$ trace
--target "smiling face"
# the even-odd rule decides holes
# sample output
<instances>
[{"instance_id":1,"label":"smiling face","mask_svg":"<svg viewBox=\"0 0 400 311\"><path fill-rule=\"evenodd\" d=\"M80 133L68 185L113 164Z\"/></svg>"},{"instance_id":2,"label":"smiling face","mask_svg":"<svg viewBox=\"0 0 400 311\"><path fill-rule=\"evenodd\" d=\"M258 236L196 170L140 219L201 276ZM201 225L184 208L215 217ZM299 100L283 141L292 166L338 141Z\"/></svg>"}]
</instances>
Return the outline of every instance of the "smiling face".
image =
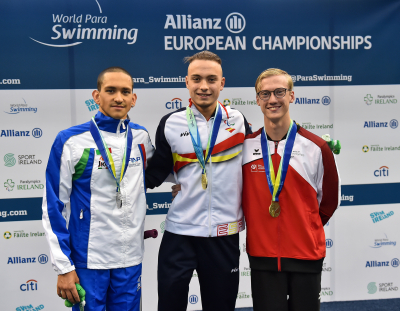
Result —
<instances>
[{"instance_id":1,"label":"smiling face","mask_svg":"<svg viewBox=\"0 0 400 311\"><path fill-rule=\"evenodd\" d=\"M264 91L266 90L271 92L271 97L267 100L261 100L257 95L257 103L260 107L264 115L264 119L276 124L281 123L285 123L290 122L289 108L289 104L294 101L294 92L287 90L286 95L282 98L276 98L273 91L278 88L289 88L288 83L287 77L283 75L276 75L272 76L269 76L261 80L260 87L259 91Z\"/></svg>"},{"instance_id":2,"label":"smiling face","mask_svg":"<svg viewBox=\"0 0 400 311\"><path fill-rule=\"evenodd\" d=\"M225 83L225 78L222 77L222 70L221 65L214 61L197 59L191 62L188 68L188 74L186 77L186 86L189 91L191 99L194 104L201 113L214 109L217 104L220 91L222 91Z\"/></svg>"},{"instance_id":3,"label":"smiling face","mask_svg":"<svg viewBox=\"0 0 400 311\"><path fill-rule=\"evenodd\" d=\"M96 103L100 106L99 109L104 115L117 119L126 119L129 111L135 104L137 98L136 94L132 93L132 79L126 74L122 72L106 72L104 75L100 90L93 91L92 95Z\"/></svg>"}]
</instances>

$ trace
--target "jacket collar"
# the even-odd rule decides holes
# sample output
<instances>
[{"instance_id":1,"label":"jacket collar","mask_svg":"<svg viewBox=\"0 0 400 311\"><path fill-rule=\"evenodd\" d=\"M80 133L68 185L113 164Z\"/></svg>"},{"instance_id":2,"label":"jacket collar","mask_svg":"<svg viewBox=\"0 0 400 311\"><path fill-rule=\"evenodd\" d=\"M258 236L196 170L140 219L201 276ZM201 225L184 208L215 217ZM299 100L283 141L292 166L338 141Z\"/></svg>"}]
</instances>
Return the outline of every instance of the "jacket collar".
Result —
<instances>
[{"instance_id":1,"label":"jacket collar","mask_svg":"<svg viewBox=\"0 0 400 311\"><path fill-rule=\"evenodd\" d=\"M222 120L228 120L229 118L229 116L226 107L218 101L218 105L220 105L220 108L222 112ZM189 106L192 110L194 115L197 116L202 115L198 110L196 106L195 106L190 97L189 102ZM215 117L215 113L216 111L215 109L210 119Z\"/></svg>"},{"instance_id":2,"label":"jacket collar","mask_svg":"<svg viewBox=\"0 0 400 311\"><path fill-rule=\"evenodd\" d=\"M99 110L95 116L95 120L100 130L115 133L122 133L126 131L126 128L130 121L127 117L127 119L116 119L106 116L101 112ZM124 126L121 125L124 124Z\"/></svg>"}]
</instances>

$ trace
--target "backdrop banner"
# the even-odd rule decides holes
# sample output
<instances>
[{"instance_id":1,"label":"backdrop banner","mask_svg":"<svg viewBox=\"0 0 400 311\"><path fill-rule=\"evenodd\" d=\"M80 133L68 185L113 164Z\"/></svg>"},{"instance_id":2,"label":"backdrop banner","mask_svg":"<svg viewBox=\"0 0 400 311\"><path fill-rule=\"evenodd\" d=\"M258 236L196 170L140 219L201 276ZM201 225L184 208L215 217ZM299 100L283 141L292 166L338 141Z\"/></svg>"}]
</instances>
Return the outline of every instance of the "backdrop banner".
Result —
<instances>
[{"instance_id":1,"label":"backdrop banner","mask_svg":"<svg viewBox=\"0 0 400 311\"><path fill-rule=\"evenodd\" d=\"M400 275L398 239L400 235L400 167L397 162L400 156L400 41L395 39L400 32L400 1L355 1L294 1L204 1L200 4L186 1L68 0L60 1L40 0L34 1L20 0L0 2L0 39L2 43L0 74L0 182L0 255L2 310L64 310L63 302L56 294L56 275L51 266L50 254L41 220L41 206L47 163L51 146L59 131L87 121L100 109L90 95L96 87L97 74L109 66L121 66L132 74L138 99L135 107L129 114L132 121L146 127L153 141L159 121L166 114L188 105L189 94L185 86L187 67L182 58L203 50L209 50L221 56L226 85L219 98L220 102L242 111L254 131L263 126L263 117L257 104L254 84L258 75L267 68L282 68L293 77L295 98L290 108L292 118L301 126L319 136L326 134L341 141L342 151L336 158L342 183L341 206L325 227L327 254L323 267L321 301L336 301L399 298ZM143 311L157 310L157 258L167 212L171 204L170 182L148 192L146 229L158 229L159 238L145 241L146 252L143 264L142 287ZM251 272L246 252L246 231L240 233L240 283L236 307L252 306L250 279ZM188 310L201 310L201 297L196 270L189 289Z\"/></svg>"}]
</instances>

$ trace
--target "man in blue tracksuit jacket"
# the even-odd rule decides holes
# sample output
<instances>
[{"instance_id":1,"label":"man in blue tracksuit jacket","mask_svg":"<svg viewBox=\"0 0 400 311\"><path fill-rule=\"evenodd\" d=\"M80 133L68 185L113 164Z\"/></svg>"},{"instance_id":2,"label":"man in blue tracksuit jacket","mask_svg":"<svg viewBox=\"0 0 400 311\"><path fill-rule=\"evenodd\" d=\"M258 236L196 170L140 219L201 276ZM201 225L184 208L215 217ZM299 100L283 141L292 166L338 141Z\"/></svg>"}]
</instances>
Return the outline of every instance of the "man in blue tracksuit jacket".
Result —
<instances>
[{"instance_id":1,"label":"man in blue tracksuit jacket","mask_svg":"<svg viewBox=\"0 0 400 311\"><path fill-rule=\"evenodd\" d=\"M46 184L43 200L43 215L42 219L50 249L52 264L58 275L57 292L60 297L67 298L74 303L80 300L74 284L79 282L86 291L86 311L123 311L138 311L140 307L141 287L141 266L144 248L143 242L144 222L146 207L144 171L148 159L152 157L154 150L148 133L144 127L129 121L127 114L136 102L136 94L132 93L133 85L132 78L127 71L119 67L112 67L103 71L98 77L97 88L92 94L95 101L99 106L99 111L91 121L62 131L57 136L51 150L46 172ZM79 310L78 304L72 310Z\"/></svg>"}]
</instances>

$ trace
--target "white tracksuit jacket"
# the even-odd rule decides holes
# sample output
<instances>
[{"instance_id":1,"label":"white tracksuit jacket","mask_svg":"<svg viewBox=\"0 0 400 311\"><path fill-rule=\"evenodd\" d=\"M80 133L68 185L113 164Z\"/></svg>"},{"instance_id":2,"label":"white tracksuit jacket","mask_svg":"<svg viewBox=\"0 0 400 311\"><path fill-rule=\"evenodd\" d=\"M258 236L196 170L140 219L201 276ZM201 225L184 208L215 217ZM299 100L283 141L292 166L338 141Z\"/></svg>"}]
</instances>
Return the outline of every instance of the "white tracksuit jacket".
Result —
<instances>
[{"instance_id":1,"label":"white tracksuit jacket","mask_svg":"<svg viewBox=\"0 0 400 311\"><path fill-rule=\"evenodd\" d=\"M241 205L242 191L242 148L245 135L251 132L248 123L242 114L238 111L229 107L223 107L220 103L222 112L222 119L220 123L213 125L220 127L212 155L206 165L208 184L207 190L203 190L201 183L202 170L195 154L188 127L185 108L176 111L163 117L158 127L156 137L156 151L146 170L146 186L152 188L161 184L173 169L177 183L181 184L181 190L175 198L168 212L165 229L170 232L182 235L208 237L231 235L242 231L245 227ZM206 150L209 135L214 121L214 116L207 121L193 104L191 108L196 119L203 149Z\"/></svg>"},{"instance_id":2,"label":"white tracksuit jacket","mask_svg":"<svg viewBox=\"0 0 400 311\"><path fill-rule=\"evenodd\" d=\"M122 208L116 205L116 183L106 166L90 133L90 122L61 131L57 136L51 150L46 172L46 184L43 200L43 214L42 219L50 249L52 264L58 274L64 274L77 268L100 269L122 268L136 265L142 262L144 247L143 242L144 222L146 206L144 170L148 159L153 155L154 151L149 135L145 128L131 122L113 119L98 112L94 118L111 152L117 172L121 171L122 160L125 147L125 135L126 127L129 123L133 137L128 167L121 184L121 191L123 198Z\"/></svg>"}]
</instances>

